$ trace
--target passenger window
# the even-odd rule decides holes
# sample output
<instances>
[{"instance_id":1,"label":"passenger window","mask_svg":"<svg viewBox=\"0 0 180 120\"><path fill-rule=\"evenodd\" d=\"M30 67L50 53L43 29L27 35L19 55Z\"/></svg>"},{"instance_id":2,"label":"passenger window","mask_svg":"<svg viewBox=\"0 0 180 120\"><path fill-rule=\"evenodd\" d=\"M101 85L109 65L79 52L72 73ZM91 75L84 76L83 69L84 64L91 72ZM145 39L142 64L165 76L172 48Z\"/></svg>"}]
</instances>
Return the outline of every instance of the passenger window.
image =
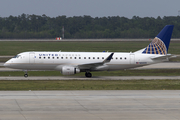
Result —
<instances>
[{"instance_id":1,"label":"passenger window","mask_svg":"<svg viewBox=\"0 0 180 120\"><path fill-rule=\"evenodd\" d=\"M124 59L126 60L128 58L125 57Z\"/></svg>"},{"instance_id":2,"label":"passenger window","mask_svg":"<svg viewBox=\"0 0 180 120\"><path fill-rule=\"evenodd\" d=\"M81 57L78 58L81 59Z\"/></svg>"},{"instance_id":3,"label":"passenger window","mask_svg":"<svg viewBox=\"0 0 180 120\"><path fill-rule=\"evenodd\" d=\"M90 57L89 58L90 60Z\"/></svg>"},{"instance_id":4,"label":"passenger window","mask_svg":"<svg viewBox=\"0 0 180 120\"><path fill-rule=\"evenodd\" d=\"M95 59L95 57L92 58Z\"/></svg>"},{"instance_id":5,"label":"passenger window","mask_svg":"<svg viewBox=\"0 0 180 120\"><path fill-rule=\"evenodd\" d=\"M83 58L86 59L86 57Z\"/></svg>"},{"instance_id":6,"label":"passenger window","mask_svg":"<svg viewBox=\"0 0 180 120\"><path fill-rule=\"evenodd\" d=\"M41 57L38 58L41 59Z\"/></svg>"},{"instance_id":7,"label":"passenger window","mask_svg":"<svg viewBox=\"0 0 180 120\"><path fill-rule=\"evenodd\" d=\"M63 57L60 58L63 59Z\"/></svg>"},{"instance_id":8,"label":"passenger window","mask_svg":"<svg viewBox=\"0 0 180 120\"><path fill-rule=\"evenodd\" d=\"M47 58L50 59L50 57Z\"/></svg>"},{"instance_id":9,"label":"passenger window","mask_svg":"<svg viewBox=\"0 0 180 120\"><path fill-rule=\"evenodd\" d=\"M104 57L101 58L104 59Z\"/></svg>"},{"instance_id":10,"label":"passenger window","mask_svg":"<svg viewBox=\"0 0 180 120\"><path fill-rule=\"evenodd\" d=\"M45 56L44 59L46 58Z\"/></svg>"},{"instance_id":11,"label":"passenger window","mask_svg":"<svg viewBox=\"0 0 180 120\"><path fill-rule=\"evenodd\" d=\"M99 57L96 58L99 59Z\"/></svg>"},{"instance_id":12,"label":"passenger window","mask_svg":"<svg viewBox=\"0 0 180 120\"><path fill-rule=\"evenodd\" d=\"M122 59L122 57L119 58Z\"/></svg>"},{"instance_id":13,"label":"passenger window","mask_svg":"<svg viewBox=\"0 0 180 120\"><path fill-rule=\"evenodd\" d=\"M59 57L56 58L59 59Z\"/></svg>"}]
</instances>

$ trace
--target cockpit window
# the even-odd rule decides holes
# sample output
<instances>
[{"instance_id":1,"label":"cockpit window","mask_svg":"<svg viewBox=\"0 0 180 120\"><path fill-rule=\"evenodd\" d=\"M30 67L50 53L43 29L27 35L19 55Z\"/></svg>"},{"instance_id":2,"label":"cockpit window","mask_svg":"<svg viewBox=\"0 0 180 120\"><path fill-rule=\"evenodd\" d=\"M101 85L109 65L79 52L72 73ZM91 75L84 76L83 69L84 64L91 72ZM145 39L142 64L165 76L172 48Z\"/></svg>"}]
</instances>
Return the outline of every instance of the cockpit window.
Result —
<instances>
[{"instance_id":1,"label":"cockpit window","mask_svg":"<svg viewBox=\"0 0 180 120\"><path fill-rule=\"evenodd\" d=\"M17 55L12 58L18 58L22 55Z\"/></svg>"}]
</instances>

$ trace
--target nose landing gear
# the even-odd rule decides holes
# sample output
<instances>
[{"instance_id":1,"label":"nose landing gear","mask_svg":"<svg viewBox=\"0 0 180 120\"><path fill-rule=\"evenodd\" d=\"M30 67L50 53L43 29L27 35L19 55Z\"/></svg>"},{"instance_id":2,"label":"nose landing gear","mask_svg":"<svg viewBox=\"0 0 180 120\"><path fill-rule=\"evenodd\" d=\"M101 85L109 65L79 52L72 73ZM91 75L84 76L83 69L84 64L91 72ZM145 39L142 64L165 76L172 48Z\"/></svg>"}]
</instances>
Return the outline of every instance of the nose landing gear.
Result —
<instances>
[{"instance_id":1,"label":"nose landing gear","mask_svg":"<svg viewBox=\"0 0 180 120\"><path fill-rule=\"evenodd\" d=\"M25 72L24 77L27 78L28 76L28 71L26 70L24 70L24 74Z\"/></svg>"},{"instance_id":2,"label":"nose landing gear","mask_svg":"<svg viewBox=\"0 0 180 120\"><path fill-rule=\"evenodd\" d=\"M28 76L28 74L24 74L24 77L27 78Z\"/></svg>"}]
</instances>

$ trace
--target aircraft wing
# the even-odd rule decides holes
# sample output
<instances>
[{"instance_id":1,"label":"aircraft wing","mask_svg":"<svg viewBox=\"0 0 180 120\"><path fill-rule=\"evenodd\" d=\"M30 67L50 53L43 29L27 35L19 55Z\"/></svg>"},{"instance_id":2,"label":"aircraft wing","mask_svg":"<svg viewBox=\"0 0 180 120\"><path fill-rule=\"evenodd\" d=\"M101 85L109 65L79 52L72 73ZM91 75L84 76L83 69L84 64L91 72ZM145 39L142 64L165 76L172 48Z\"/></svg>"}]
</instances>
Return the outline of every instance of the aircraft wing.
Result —
<instances>
[{"instance_id":1,"label":"aircraft wing","mask_svg":"<svg viewBox=\"0 0 180 120\"><path fill-rule=\"evenodd\" d=\"M114 54L115 53L111 53L104 61L95 63L91 63L78 65L78 68L81 69L90 69L95 68L99 66L101 66L106 63L111 61L112 57Z\"/></svg>"}]
</instances>

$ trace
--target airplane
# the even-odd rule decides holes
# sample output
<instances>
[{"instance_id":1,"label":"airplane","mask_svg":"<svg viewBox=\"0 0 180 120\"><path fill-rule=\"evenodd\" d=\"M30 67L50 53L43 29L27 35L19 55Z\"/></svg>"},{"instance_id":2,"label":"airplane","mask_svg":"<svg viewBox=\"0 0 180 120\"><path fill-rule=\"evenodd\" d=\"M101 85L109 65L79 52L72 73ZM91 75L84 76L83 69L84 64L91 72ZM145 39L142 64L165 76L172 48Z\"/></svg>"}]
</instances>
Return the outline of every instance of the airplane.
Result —
<instances>
[{"instance_id":1,"label":"airplane","mask_svg":"<svg viewBox=\"0 0 180 120\"><path fill-rule=\"evenodd\" d=\"M110 52L112 53L106 52L60 52L62 51L56 52L35 52L33 51L20 53L6 62L4 66L8 68L21 69L25 72L24 77L28 77L28 71L31 70L54 70L59 71L64 75L71 75L76 74L81 72L85 72L85 76L90 78L92 76L91 72L94 71L110 71L126 69L139 67L152 64L158 63L164 61L168 61L168 59L172 56L171 54L167 54L168 52L169 45L173 30L174 26L175 25L166 25L161 31L152 41L148 46L142 49L135 52Z\"/></svg>"}]
</instances>

